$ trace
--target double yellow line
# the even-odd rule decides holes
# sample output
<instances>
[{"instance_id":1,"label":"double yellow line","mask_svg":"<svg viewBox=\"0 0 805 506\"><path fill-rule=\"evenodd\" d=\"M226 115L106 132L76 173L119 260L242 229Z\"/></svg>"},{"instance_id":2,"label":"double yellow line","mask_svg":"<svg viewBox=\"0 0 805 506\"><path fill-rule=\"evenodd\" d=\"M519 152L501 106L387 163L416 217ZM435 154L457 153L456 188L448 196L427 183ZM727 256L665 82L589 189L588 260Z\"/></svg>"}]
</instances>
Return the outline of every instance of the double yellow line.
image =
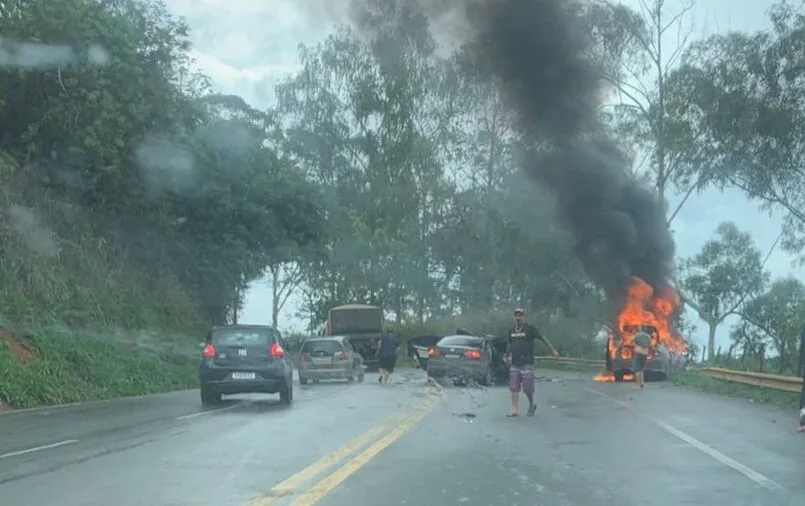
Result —
<instances>
[{"instance_id":1,"label":"double yellow line","mask_svg":"<svg viewBox=\"0 0 805 506\"><path fill-rule=\"evenodd\" d=\"M294 493L301 487L330 468L340 463L357 451L365 447L362 451L296 497L289 506L313 506L339 485L385 449L400 438L428 414L428 413L439 401L442 392L431 387L425 399L414 403L408 411L408 414L400 413L386 420L378 426L356 438L342 447L274 486L268 493L259 495L249 502L247 506L268 506L276 504L280 499Z\"/></svg>"}]
</instances>

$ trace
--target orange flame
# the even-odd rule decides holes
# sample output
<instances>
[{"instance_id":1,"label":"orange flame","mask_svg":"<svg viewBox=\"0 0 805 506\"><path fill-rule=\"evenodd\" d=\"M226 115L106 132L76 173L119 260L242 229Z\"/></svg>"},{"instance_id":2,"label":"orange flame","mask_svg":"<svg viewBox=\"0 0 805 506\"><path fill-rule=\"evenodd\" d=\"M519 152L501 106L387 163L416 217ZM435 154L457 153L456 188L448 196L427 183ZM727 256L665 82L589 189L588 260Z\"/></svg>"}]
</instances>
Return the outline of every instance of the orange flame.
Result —
<instances>
[{"instance_id":1,"label":"orange flame","mask_svg":"<svg viewBox=\"0 0 805 506\"><path fill-rule=\"evenodd\" d=\"M616 318L616 323L619 336L609 336L609 351L613 359L617 349L612 339L622 339L624 345L630 345L640 326L645 325L654 327L657 332L652 337L651 348L655 348L661 342L670 353L681 354L686 353L686 344L684 339L672 331L671 318L675 310L681 303L679 296L672 288L668 287L656 294L651 286L640 278L632 277L628 290L626 303ZM622 353L628 351L622 348ZM631 358L624 355L623 358ZM628 354L632 356L629 349Z\"/></svg>"},{"instance_id":2,"label":"orange flame","mask_svg":"<svg viewBox=\"0 0 805 506\"><path fill-rule=\"evenodd\" d=\"M615 377L613 372L606 372L604 373L600 373L593 377L593 380L597 382L615 382ZM625 373L622 381L634 381L634 374L630 373Z\"/></svg>"}]
</instances>

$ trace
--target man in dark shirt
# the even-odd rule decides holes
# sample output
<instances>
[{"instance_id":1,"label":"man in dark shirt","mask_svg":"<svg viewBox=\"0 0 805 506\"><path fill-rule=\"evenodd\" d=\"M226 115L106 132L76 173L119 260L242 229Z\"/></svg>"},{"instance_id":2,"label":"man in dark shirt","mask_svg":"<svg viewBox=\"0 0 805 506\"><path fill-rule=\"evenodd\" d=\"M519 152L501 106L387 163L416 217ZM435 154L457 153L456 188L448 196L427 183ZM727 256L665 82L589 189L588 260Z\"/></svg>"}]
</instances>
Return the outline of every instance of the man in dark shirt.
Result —
<instances>
[{"instance_id":1,"label":"man in dark shirt","mask_svg":"<svg viewBox=\"0 0 805 506\"><path fill-rule=\"evenodd\" d=\"M381 383L388 383L390 375L393 371L396 364L396 356L398 345L396 338L393 334L391 329L387 329L380 339L378 354L380 374L379 381Z\"/></svg>"},{"instance_id":2,"label":"man in dark shirt","mask_svg":"<svg viewBox=\"0 0 805 506\"><path fill-rule=\"evenodd\" d=\"M534 365L536 340L540 340L550 348L554 356L558 356L558 353L550 342L532 325L525 323L524 309L519 306L514 310L515 324L508 332L507 360L510 364L509 375L509 388L511 395L511 410L508 417L518 417L517 409L520 390L524 392L529 402L527 416L534 416L537 406L534 400Z\"/></svg>"}]
</instances>

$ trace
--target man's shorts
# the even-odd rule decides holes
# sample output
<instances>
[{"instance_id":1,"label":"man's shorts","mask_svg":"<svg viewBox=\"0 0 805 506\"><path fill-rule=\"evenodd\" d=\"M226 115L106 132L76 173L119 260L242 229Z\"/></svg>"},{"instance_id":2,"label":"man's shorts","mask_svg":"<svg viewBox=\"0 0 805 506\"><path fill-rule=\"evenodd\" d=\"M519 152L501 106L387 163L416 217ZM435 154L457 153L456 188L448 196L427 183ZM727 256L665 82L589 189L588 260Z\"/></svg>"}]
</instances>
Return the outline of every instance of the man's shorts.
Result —
<instances>
[{"instance_id":1,"label":"man's shorts","mask_svg":"<svg viewBox=\"0 0 805 506\"><path fill-rule=\"evenodd\" d=\"M379 369L385 370L391 373L393 372L396 364L396 356L386 356L379 358Z\"/></svg>"},{"instance_id":2,"label":"man's shorts","mask_svg":"<svg viewBox=\"0 0 805 506\"><path fill-rule=\"evenodd\" d=\"M640 372L644 371L647 359L646 355L635 353L633 357L633 372Z\"/></svg>"},{"instance_id":3,"label":"man's shorts","mask_svg":"<svg viewBox=\"0 0 805 506\"><path fill-rule=\"evenodd\" d=\"M509 388L511 392L517 392L522 391L528 394L533 393L535 389L534 374L534 370L533 366L511 366L509 372Z\"/></svg>"}]
</instances>

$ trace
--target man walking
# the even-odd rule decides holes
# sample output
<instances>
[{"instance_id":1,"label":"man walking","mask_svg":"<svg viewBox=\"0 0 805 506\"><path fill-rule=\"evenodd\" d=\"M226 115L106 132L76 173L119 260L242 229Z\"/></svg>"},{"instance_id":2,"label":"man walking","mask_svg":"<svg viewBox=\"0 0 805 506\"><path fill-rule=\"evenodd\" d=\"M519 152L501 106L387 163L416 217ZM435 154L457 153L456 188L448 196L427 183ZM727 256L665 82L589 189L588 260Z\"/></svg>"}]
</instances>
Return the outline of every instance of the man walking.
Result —
<instances>
[{"instance_id":1,"label":"man walking","mask_svg":"<svg viewBox=\"0 0 805 506\"><path fill-rule=\"evenodd\" d=\"M509 388L511 396L511 410L507 416L512 417L518 416L518 405L520 390L524 392L529 402L527 416L533 416L537 409L537 405L534 401L534 392L535 388L534 379L535 343L538 338L549 347L554 356L558 356L558 353L550 342L533 326L526 323L524 309L518 305L514 312L515 326L508 331L507 360L510 364L509 373Z\"/></svg>"},{"instance_id":2,"label":"man walking","mask_svg":"<svg viewBox=\"0 0 805 506\"><path fill-rule=\"evenodd\" d=\"M646 328L642 326L639 331L635 334L633 341L633 371L635 375L635 381L642 390L644 387L644 370L651 343L651 337Z\"/></svg>"},{"instance_id":3,"label":"man walking","mask_svg":"<svg viewBox=\"0 0 805 506\"><path fill-rule=\"evenodd\" d=\"M388 328L382 336L380 340L378 352L380 376L379 381L381 384L388 383L390 375L393 371L396 364L396 356L398 345L396 338L392 333L392 329Z\"/></svg>"}]
</instances>

